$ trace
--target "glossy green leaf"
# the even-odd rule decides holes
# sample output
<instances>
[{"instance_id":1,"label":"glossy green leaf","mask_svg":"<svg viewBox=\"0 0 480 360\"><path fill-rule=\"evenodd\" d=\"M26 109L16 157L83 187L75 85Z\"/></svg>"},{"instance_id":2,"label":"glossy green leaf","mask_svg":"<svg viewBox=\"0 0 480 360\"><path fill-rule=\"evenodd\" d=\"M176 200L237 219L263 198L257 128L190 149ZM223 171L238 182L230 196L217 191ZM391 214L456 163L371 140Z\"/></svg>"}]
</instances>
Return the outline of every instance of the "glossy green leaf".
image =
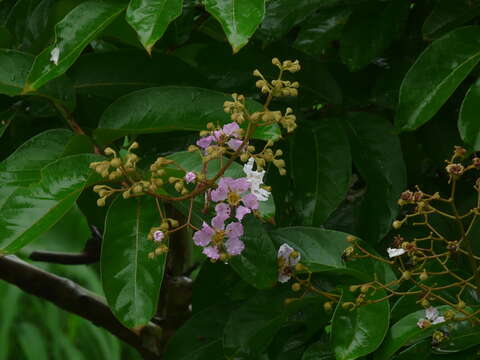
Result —
<instances>
[{"instance_id":1,"label":"glossy green leaf","mask_svg":"<svg viewBox=\"0 0 480 360\"><path fill-rule=\"evenodd\" d=\"M237 302L251 298L258 291L252 287L241 279L237 273L227 264L219 262L213 263L209 261L205 261L202 266L193 284L192 305L192 312L196 313L216 304L222 304L226 303Z\"/></svg>"},{"instance_id":2,"label":"glossy green leaf","mask_svg":"<svg viewBox=\"0 0 480 360\"><path fill-rule=\"evenodd\" d=\"M335 356L330 347L326 342L321 341L317 341L308 347L302 356L301 360L335 360Z\"/></svg>"},{"instance_id":3,"label":"glossy green leaf","mask_svg":"<svg viewBox=\"0 0 480 360\"><path fill-rule=\"evenodd\" d=\"M265 0L204 0L206 10L219 21L233 49L234 53L238 52L241 48L247 44L249 39L262 21L265 13Z\"/></svg>"},{"instance_id":4,"label":"glossy green leaf","mask_svg":"<svg viewBox=\"0 0 480 360\"><path fill-rule=\"evenodd\" d=\"M428 338L415 343L399 353L398 355L393 358L393 360L405 360L428 359L432 351L432 340Z\"/></svg>"},{"instance_id":5,"label":"glossy green leaf","mask_svg":"<svg viewBox=\"0 0 480 360\"><path fill-rule=\"evenodd\" d=\"M480 328L477 324L467 321L463 321L459 322L453 322L448 325L448 337L435 348L436 352L443 354L448 354L457 352L471 348L480 344Z\"/></svg>"},{"instance_id":6,"label":"glossy green leaf","mask_svg":"<svg viewBox=\"0 0 480 360\"><path fill-rule=\"evenodd\" d=\"M182 10L183 0L132 0L127 8L126 19L129 24L135 29L143 46L144 46L148 53L151 53L151 51L156 42L162 37L170 23L176 18L181 15Z\"/></svg>"},{"instance_id":7,"label":"glossy green leaf","mask_svg":"<svg viewBox=\"0 0 480 360\"><path fill-rule=\"evenodd\" d=\"M463 101L460 111L458 122L458 129L462 139L472 150L480 150L480 122L478 118L478 112L480 109L480 78L469 89Z\"/></svg>"},{"instance_id":8,"label":"glossy green leaf","mask_svg":"<svg viewBox=\"0 0 480 360\"><path fill-rule=\"evenodd\" d=\"M345 309L339 304L336 309L332 321L332 328L331 343L337 360L353 360L365 355L370 354L378 348L382 342L389 327L389 314L390 308L388 300L359 307L353 310ZM341 302L355 302L355 295L346 288L343 293ZM381 290L375 293L370 299L380 299L386 295L385 291Z\"/></svg>"},{"instance_id":9,"label":"glossy green leaf","mask_svg":"<svg viewBox=\"0 0 480 360\"><path fill-rule=\"evenodd\" d=\"M435 329L446 324L442 323L423 329L419 328L417 325L418 320L425 318L425 310L421 309L404 317L393 325L392 325L388 331L384 341L380 348L375 352L374 357L375 360L388 360L402 347L415 340L419 340L431 336ZM449 309L449 306L440 306L436 308L441 312Z\"/></svg>"},{"instance_id":10,"label":"glossy green leaf","mask_svg":"<svg viewBox=\"0 0 480 360\"><path fill-rule=\"evenodd\" d=\"M0 49L0 93L10 96L14 96L21 95L27 75L34 60L32 55L14 50L6 49ZM74 92L72 86L68 79L61 77L52 82L47 86L36 92L31 95L38 95L65 106L70 109L74 108L75 102Z\"/></svg>"},{"instance_id":11,"label":"glossy green leaf","mask_svg":"<svg viewBox=\"0 0 480 360\"><path fill-rule=\"evenodd\" d=\"M407 19L410 5L407 1L401 0L395 0L388 2L377 2L370 3L355 10L349 18L342 32L341 43L341 51L340 51L342 62L348 66L351 71L356 71L369 64L373 59L381 54L391 43L403 28Z\"/></svg>"},{"instance_id":12,"label":"glossy green leaf","mask_svg":"<svg viewBox=\"0 0 480 360\"><path fill-rule=\"evenodd\" d=\"M349 132L353 160L356 167L361 176L367 184L367 190L360 206L358 216L359 220L358 231L360 236L369 243L378 242L390 230L392 222L395 218L398 212L397 200L402 191L406 189L406 171L399 139L389 121L377 115L365 113L352 113L348 118L346 122Z\"/></svg>"},{"instance_id":13,"label":"glossy green leaf","mask_svg":"<svg viewBox=\"0 0 480 360\"><path fill-rule=\"evenodd\" d=\"M367 280L372 278L376 274L377 278L387 282L396 278L389 266L377 261L366 260L364 261L344 261L342 255L349 244L346 240L348 234L342 232L311 227L291 227L287 228L279 228L269 233L278 248L283 244L287 243L301 254L301 262L309 268L313 272L333 272L349 274L361 279ZM362 246L366 245L361 242ZM367 247L370 252L372 250Z\"/></svg>"},{"instance_id":14,"label":"glossy green leaf","mask_svg":"<svg viewBox=\"0 0 480 360\"><path fill-rule=\"evenodd\" d=\"M199 85L204 81L202 76L193 68L176 57L167 55L156 55L148 56L145 52L126 50L128 51L112 51L101 53L92 53L80 56L78 60L69 71L69 75L73 81L75 90L80 94L85 94L113 99L131 92L145 88L163 85Z\"/></svg>"},{"instance_id":15,"label":"glossy green leaf","mask_svg":"<svg viewBox=\"0 0 480 360\"><path fill-rule=\"evenodd\" d=\"M154 199L149 197L135 198L126 200L118 196L113 202L108 210L102 244L101 259L101 270L103 289L110 308L117 318L127 327L132 327L147 324L156 312L160 289L163 277L166 260L166 253L151 260L148 256L156 247L153 241L147 239L150 229L159 224L159 215Z\"/></svg>"},{"instance_id":16,"label":"glossy green leaf","mask_svg":"<svg viewBox=\"0 0 480 360\"><path fill-rule=\"evenodd\" d=\"M417 59L406 75L401 85L398 106L395 121L397 129L404 130L414 130L428 121L433 117L480 60L480 26L469 26L456 29L430 44Z\"/></svg>"},{"instance_id":17,"label":"glossy green leaf","mask_svg":"<svg viewBox=\"0 0 480 360\"><path fill-rule=\"evenodd\" d=\"M64 156L66 148L74 136L72 132L64 129L52 129L44 132L30 139L19 147L6 159L0 163L0 208L11 194L20 186L27 186L40 180L40 173L41 169L50 163Z\"/></svg>"},{"instance_id":18,"label":"glossy green leaf","mask_svg":"<svg viewBox=\"0 0 480 360\"><path fill-rule=\"evenodd\" d=\"M14 253L49 229L63 217L71 208L80 194L86 186L97 178L88 167L91 162L98 160L99 156L87 154L67 156L50 164L41 170L40 182L25 188L17 188L6 200L0 210L0 235L2 251L6 253Z\"/></svg>"},{"instance_id":19,"label":"glossy green leaf","mask_svg":"<svg viewBox=\"0 0 480 360\"><path fill-rule=\"evenodd\" d=\"M245 359L256 358L264 352L276 334L280 329L287 316L285 299L291 291L287 288L277 288L267 291L263 291L259 292L232 313L225 327L223 341L224 351L227 358L234 358Z\"/></svg>"},{"instance_id":20,"label":"glossy green leaf","mask_svg":"<svg viewBox=\"0 0 480 360\"><path fill-rule=\"evenodd\" d=\"M422 33L425 39L430 39L435 38L458 26L468 22L469 21L480 14L480 3L476 0L458 0L454 2L447 0L438 0L432 10L432 11L426 19L422 27Z\"/></svg>"},{"instance_id":21,"label":"glossy green leaf","mask_svg":"<svg viewBox=\"0 0 480 360\"><path fill-rule=\"evenodd\" d=\"M322 11L303 23L295 42L295 47L311 55L324 55L332 42L339 39L346 22L351 13L351 9L341 7L336 9Z\"/></svg>"},{"instance_id":22,"label":"glossy green leaf","mask_svg":"<svg viewBox=\"0 0 480 360\"><path fill-rule=\"evenodd\" d=\"M258 32L259 38L268 43L281 39L290 29L303 21L318 9L325 9L338 6L357 5L366 0L277 0L267 2L265 18Z\"/></svg>"},{"instance_id":23,"label":"glossy green leaf","mask_svg":"<svg viewBox=\"0 0 480 360\"><path fill-rule=\"evenodd\" d=\"M95 132L96 138L101 142L106 143L126 135L156 133L182 130L195 131L205 130L207 122L231 122L229 115L224 113L223 108L224 101L230 101L231 97L225 94L205 89L189 87L175 87L171 86L145 89L134 92L119 99L115 102L105 111ZM280 134L279 127L275 124L270 126L259 128L254 134L254 138L267 140L279 138ZM260 104L253 101L247 101L247 106L253 111L260 109Z\"/></svg>"},{"instance_id":24,"label":"glossy green leaf","mask_svg":"<svg viewBox=\"0 0 480 360\"><path fill-rule=\"evenodd\" d=\"M60 0L18 0L7 18L7 26L14 37L16 45L14 48L31 53L38 53L47 45L50 39L52 30L56 20L56 11L59 7Z\"/></svg>"},{"instance_id":25,"label":"glossy green leaf","mask_svg":"<svg viewBox=\"0 0 480 360\"><path fill-rule=\"evenodd\" d=\"M60 22L55 26L55 42L43 51L36 57L29 74L24 88L24 92L31 92L41 87L51 80L65 73L68 69L75 61L87 45L92 40L110 23L124 10L124 6L120 4L96 1L89 1L80 4L74 9Z\"/></svg>"},{"instance_id":26,"label":"glossy green leaf","mask_svg":"<svg viewBox=\"0 0 480 360\"><path fill-rule=\"evenodd\" d=\"M243 280L257 288L262 289L268 288L274 286L277 281L277 271L276 250L268 233L261 222L251 215L247 215L242 222L244 226L244 234L241 239L245 244L245 249L241 254L230 259L230 264Z\"/></svg>"},{"instance_id":27,"label":"glossy green leaf","mask_svg":"<svg viewBox=\"0 0 480 360\"><path fill-rule=\"evenodd\" d=\"M196 314L190 319L178 330L175 333L168 343L165 352L165 360L203 360L220 359L224 358L222 344L223 330L229 316L232 305L217 305L208 308Z\"/></svg>"},{"instance_id":28,"label":"glossy green leaf","mask_svg":"<svg viewBox=\"0 0 480 360\"><path fill-rule=\"evenodd\" d=\"M320 226L345 198L349 185L352 165L348 138L338 119L331 118L323 120L316 126L305 126L297 129L291 143L291 170L293 181L297 212L301 215L303 225Z\"/></svg>"}]
</instances>

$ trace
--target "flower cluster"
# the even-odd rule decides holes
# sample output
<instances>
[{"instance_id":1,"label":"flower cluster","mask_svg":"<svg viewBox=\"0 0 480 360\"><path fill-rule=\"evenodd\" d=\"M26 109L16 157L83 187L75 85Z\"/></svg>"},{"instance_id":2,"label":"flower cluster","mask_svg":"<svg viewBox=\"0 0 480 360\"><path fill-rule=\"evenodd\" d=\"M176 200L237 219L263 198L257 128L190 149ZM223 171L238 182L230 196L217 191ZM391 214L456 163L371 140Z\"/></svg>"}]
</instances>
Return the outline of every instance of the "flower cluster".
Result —
<instances>
[{"instance_id":1,"label":"flower cluster","mask_svg":"<svg viewBox=\"0 0 480 360\"><path fill-rule=\"evenodd\" d=\"M231 256L239 255L244 250L245 246L242 240L240 239L244 231L241 222L245 215L253 212L259 208L259 201L266 201L269 195L268 191L262 188L264 171L261 172L253 171L253 159L243 167L247 177L235 179L228 177L224 177L220 178L217 188L209 192L209 197L212 202L216 203L215 208L215 215L212 220L210 225L204 222L201 229L194 233L193 239L196 245L204 247L203 253L213 260L226 260Z\"/></svg>"},{"instance_id":2,"label":"flower cluster","mask_svg":"<svg viewBox=\"0 0 480 360\"><path fill-rule=\"evenodd\" d=\"M299 62L287 60L282 62L275 57L271 63L279 69L277 79L267 79L256 69L253 75L261 78L261 92L267 95L264 103L260 111L252 112L248 108L246 98L240 94L232 93L232 101L225 101L223 105L224 112L228 115L231 121L225 123L224 119L219 118L217 123L209 122L204 130L200 131L200 138L188 147L188 153L176 154L158 158L149 165L140 162L140 158L132 151L140 147L136 141L129 146L127 137L123 146L118 152L109 147L104 152L108 159L90 164L90 167L107 180L115 184L98 184L93 189L100 196L96 203L103 207L111 195L120 194L126 199L134 197L149 196L154 197L161 224L152 226L148 236L149 240L153 241L156 247L149 255L151 259L168 251L168 240L174 232L189 228L194 230L193 240L196 245L203 247L203 253L213 261L218 260L226 261L229 257L241 254L245 247L242 237L244 233L244 226L242 222L248 213L260 217L259 202L268 200L271 189L263 184L266 167L270 164L277 168L280 175L286 175L285 163L282 150L273 148L274 144L281 139L282 127L287 134L296 128L296 118L291 107L281 111L269 109L273 98L298 96L299 82L284 79L285 73L294 73L300 70ZM168 208L164 203L188 202L188 214L181 215L182 226L177 220L167 217ZM199 228L192 223L192 213L202 201L204 215L215 209L214 217ZM270 127L274 135L257 151L251 140L263 132L256 132L263 127ZM230 166L237 164L237 161L244 163L245 177L235 178L225 176ZM211 160L215 165L220 167L212 177Z\"/></svg>"}]
</instances>

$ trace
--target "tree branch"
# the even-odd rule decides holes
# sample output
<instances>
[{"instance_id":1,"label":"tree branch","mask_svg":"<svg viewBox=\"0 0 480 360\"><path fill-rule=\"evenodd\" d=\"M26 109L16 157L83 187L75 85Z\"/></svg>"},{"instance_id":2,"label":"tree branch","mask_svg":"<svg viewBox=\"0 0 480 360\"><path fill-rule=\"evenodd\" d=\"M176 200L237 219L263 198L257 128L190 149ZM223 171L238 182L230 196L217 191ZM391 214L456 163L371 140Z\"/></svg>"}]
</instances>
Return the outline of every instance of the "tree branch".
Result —
<instances>
[{"instance_id":1,"label":"tree branch","mask_svg":"<svg viewBox=\"0 0 480 360\"><path fill-rule=\"evenodd\" d=\"M12 255L0 257L0 278L18 287L28 293L49 301L61 308L88 320L97 326L102 327L121 340L135 348L140 352L144 359L153 360L160 359L156 345L159 337L160 328L153 324L148 325L139 330L132 330L125 327L115 318L108 307L101 298L70 280L50 273L29 264Z\"/></svg>"}]
</instances>

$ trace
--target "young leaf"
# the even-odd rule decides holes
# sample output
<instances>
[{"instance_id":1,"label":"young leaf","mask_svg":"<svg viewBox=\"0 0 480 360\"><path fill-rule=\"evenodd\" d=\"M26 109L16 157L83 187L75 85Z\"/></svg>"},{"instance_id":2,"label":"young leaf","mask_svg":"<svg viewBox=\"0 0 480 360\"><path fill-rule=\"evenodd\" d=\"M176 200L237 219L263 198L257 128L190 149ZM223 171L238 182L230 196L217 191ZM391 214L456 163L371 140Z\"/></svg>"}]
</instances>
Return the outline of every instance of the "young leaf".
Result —
<instances>
[{"instance_id":1,"label":"young leaf","mask_svg":"<svg viewBox=\"0 0 480 360\"><path fill-rule=\"evenodd\" d=\"M458 129L462 139L472 150L480 150L480 122L478 119L478 112L480 109L480 78L469 89L463 101L460 111L458 122Z\"/></svg>"},{"instance_id":2,"label":"young leaf","mask_svg":"<svg viewBox=\"0 0 480 360\"><path fill-rule=\"evenodd\" d=\"M233 49L234 53L238 52L241 48L247 44L249 39L262 21L265 13L265 0L204 0L206 10L219 21Z\"/></svg>"},{"instance_id":3,"label":"young leaf","mask_svg":"<svg viewBox=\"0 0 480 360\"><path fill-rule=\"evenodd\" d=\"M349 185L352 166L348 138L343 127L338 124L340 120L331 118L320 122L316 127L301 127L297 129L291 143L292 148L291 159L292 168L291 169L294 187L294 194L297 204L297 211L303 220L301 224L306 225L320 226L337 207L346 195Z\"/></svg>"},{"instance_id":4,"label":"young leaf","mask_svg":"<svg viewBox=\"0 0 480 360\"><path fill-rule=\"evenodd\" d=\"M373 59L381 54L390 44L404 27L407 18L410 5L407 1L401 0L395 0L388 2L370 3L357 9L349 18L343 30L341 40L341 54L342 62L348 66L351 71L356 71L369 64Z\"/></svg>"},{"instance_id":5,"label":"young leaf","mask_svg":"<svg viewBox=\"0 0 480 360\"><path fill-rule=\"evenodd\" d=\"M343 293L342 298L335 311L332 321L332 328L331 343L337 360L353 360L365 355L369 354L379 347L383 340L388 329L389 323L389 314L390 308L388 299L377 303L361 306L353 310L345 309L341 306L342 302L355 302L355 295L346 288ZM372 299L380 299L386 295L384 290L377 291L372 297Z\"/></svg>"},{"instance_id":6,"label":"young leaf","mask_svg":"<svg viewBox=\"0 0 480 360\"><path fill-rule=\"evenodd\" d=\"M241 278L255 287L261 289L272 287L277 282L277 271L276 250L269 235L261 222L251 215L247 215L243 221L244 227L244 234L242 240L245 244L245 249L240 255L232 257L230 261L231 265Z\"/></svg>"},{"instance_id":7,"label":"young leaf","mask_svg":"<svg viewBox=\"0 0 480 360\"><path fill-rule=\"evenodd\" d=\"M52 163L41 170L40 182L27 188L17 188L6 200L0 210L0 247L4 253L14 253L49 229L63 217L73 205L85 186L92 182L96 177L89 168L90 163L98 160L99 156L88 154L80 154L66 157Z\"/></svg>"},{"instance_id":8,"label":"young leaf","mask_svg":"<svg viewBox=\"0 0 480 360\"><path fill-rule=\"evenodd\" d=\"M156 133L182 130L193 131L205 130L207 122L231 122L229 116L223 112L223 101L230 101L231 97L225 94L205 89L190 87L165 86L167 87L150 88L133 92L115 101L102 115L98 127L95 131L95 136L101 143L106 143L127 135ZM279 138L280 134L279 126L273 125L259 128L254 134L254 138L266 140ZM260 104L250 99L246 104L253 112L262 108Z\"/></svg>"},{"instance_id":9,"label":"young leaf","mask_svg":"<svg viewBox=\"0 0 480 360\"><path fill-rule=\"evenodd\" d=\"M228 319L232 306L232 304L226 305L215 305L204 310L196 314L190 319L178 330L175 333L168 343L165 352L165 360L202 360L223 359L222 339L224 326Z\"/></svg>"},{"instance_id":10,"label":"young leaf","mask_svg":"<svg viewBox=\"0 0 480 360\"><path fill-rule=\"evenodd\" d=\"M156 247L153 241L147 238L151 228L159 225L159 216L154 198L148 197L134 198L126 200L118 196L113 202L108 210L102 244L101 259L101 273L104 292L110 307L115 316L127 327L132 327L147 324L155 314L166 261L166 254L160 255L151 260L148 256Z\"/></svg>"},{"instance_id":11,"label":"young leaf","mask_svg":"<svg viewBox=\"0 0 480 360\"><path fill-rule=\"evenodd\" d=\"M480 60L480 26L469 26L456 29L430 44L417 59L404 78L400 88L399 102L395 120L396 127L400 130L415 130L433 117Z\"/></svg>"},{"instance_id":12,"label":"young leaf","mask_svg":"<svg viewBox=\"0 0 480 360\"><path fill-rule=\"evenodd\" d=\"M124 5L109 2L91 1L87 1L79 5L75 8L61 21L55 27L55 43L43 51L36 57L29 74L23 92L26 93L36 90L51 80L66 72L75 61L87 45L109 24L124 10Z\"/></svg>"},{"instance_id":13,"label":"young leaf","mask_svg":"<svg viewBox=\"0 0 480 360\"><path fill-rule=\"evenodd\" d=\"M406 186L406 171L399 139L390 123L385 119L376 115L365 113L352 113L345 123L348 128L353 160L360 174L367 184L367 192L360 206L358 231L361 237L369 243L374 243L380 240L390 230L392 222L398 213L397 199Z\"/></svg>"},{"instance_id":14,"label":"young leaf","mask_svg":"<svg viewBox=\"0 0 480 360\"><path fill-rule=\"evenodd\" d=\"M142 44L150 55L154 44L163 36L168 26L173 20L181 15L182 11L183 0L132 0L127 8L126 19L129 24L134 28L137 33Z\"/></svg>"}]
</instances>

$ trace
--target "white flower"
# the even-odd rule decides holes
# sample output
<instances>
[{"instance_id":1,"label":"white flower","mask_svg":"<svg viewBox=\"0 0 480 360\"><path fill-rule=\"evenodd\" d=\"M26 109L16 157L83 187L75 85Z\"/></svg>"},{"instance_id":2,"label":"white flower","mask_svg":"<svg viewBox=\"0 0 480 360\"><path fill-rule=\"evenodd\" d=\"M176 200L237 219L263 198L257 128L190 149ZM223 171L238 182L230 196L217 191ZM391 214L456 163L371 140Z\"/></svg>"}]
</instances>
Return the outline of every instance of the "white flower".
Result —
<instances>
[{"instance_id":1,"label":"white flower","mask_svg":"<svg viewBox=\"0 0 480 360\"><path fill-rule=\"evenodd\" d=\"M400 256L406 253L406 250L402 248L387 248L387 250L389 257L390 258L398 256Z\"/></svg>"},{"instance_id":2,"label":"white flower","mask_svg":"<svg viewBox=\"0 0 480 360\"><path fill-rule=\"evenodd\" d=\"M253 171L254 158L251 157L248 161L243 168L245 175L246 173L247 180L251 185L251 192L257 197L258 201L265 201L269 199L270 192L260 187L263 183L263 178L265 174L265 170L259 171Z\"/></svg>"},{"instance_id":3,"label":"white flower","mask_svg":"<svg viewBox=\"0 0 480 360\"><path fill-rule=\"evenodd\" d=\"M425 310L425 314L426 318L419 319L418 323L417 321L417 326L420 328L426 328L432 325L434 325L445 322L445 320L444 316L439 316L439 312L436 308L432 307L430 307Z\"/></svg>"},{"instance_id":4,"label":"white flower","mask_svg":"<svg viewBox=\"0 0 480 360\"><path fill-rule=\"evenodd\" d=\"M57 47L56 47L51 51L50 56L50 61L54 63L56 65L58 65L58 62L60 53L60 49Z\"/></svg>"},{"instance_id":5,"label":"white flower","mask_svg":"<svg viewBox=\"0 0 480 360\"><path fill-rule=\"evenodd\" d=\"M287 244L285 243L280 246L278 251L277 258L279 266L278 281L284 283L288 281L291 277L291 275L295 266L299 262L301 257L299 253L297 257L292 257L291 255L295 250Z\"/></svg>"}]
</instances>

